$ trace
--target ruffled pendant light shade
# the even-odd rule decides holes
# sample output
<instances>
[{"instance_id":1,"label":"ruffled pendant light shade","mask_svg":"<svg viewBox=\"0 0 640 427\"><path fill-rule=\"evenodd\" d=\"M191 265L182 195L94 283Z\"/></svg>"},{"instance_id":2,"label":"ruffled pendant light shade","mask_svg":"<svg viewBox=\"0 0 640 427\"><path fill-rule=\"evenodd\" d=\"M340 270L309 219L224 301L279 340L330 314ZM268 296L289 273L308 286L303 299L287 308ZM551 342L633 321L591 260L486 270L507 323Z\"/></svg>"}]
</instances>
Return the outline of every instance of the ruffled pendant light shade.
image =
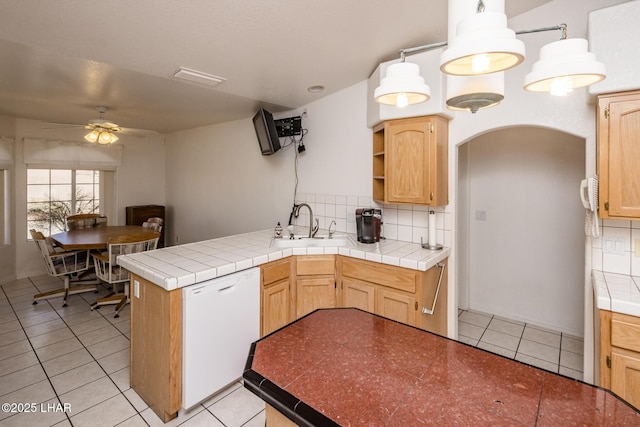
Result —
<instances>
[{"instance_id":1,"label":"ruffled pendant light shade","mask_svg":"<svg viewBox=\"0 0 640 427\"><path fill-rule=\"evenodd\" d=\"M400 62L389 66L386 71L386 77L381 80L381 84L374 90L374 100L378 103L402 107L427 101L431 95L429 86L425 84L424 78L419 74L419 66L414 63Z\"/></svg>"},{"instance_id":2,"label":"ruffled pendant light shade","mask_svg":"<svg viewBox=\"0 0 640 427\"><path fill-rule=\"evenodd\" d=\"M457 25L456 36L453 41L449 44L449 48L442 53L440 69L446 74L464 76L488 74L509 69L519 64L524 60L525 52L524 43L516 38L515 32L507 28L507 18L504 13L494 12L479 12L460 21Z\"/></svg>"},{"instance_id":3,"label":"ruffled pendant light shade","mask_svg":"<svg viewBox=\"0 0 640 427\"><path fill-rule=\"evenodd\" d=\"M574 39L564 39L544 45L540 51L540 59L532 66L532 71L525 76L524 89L533 92L547 92L553 95L563 96L577 88L591 85L601 81L606 77L606 69L603 63L596 61L595 54L588 52L588 41L584 39L572 38Z\"/></svg>"}]
</instances>

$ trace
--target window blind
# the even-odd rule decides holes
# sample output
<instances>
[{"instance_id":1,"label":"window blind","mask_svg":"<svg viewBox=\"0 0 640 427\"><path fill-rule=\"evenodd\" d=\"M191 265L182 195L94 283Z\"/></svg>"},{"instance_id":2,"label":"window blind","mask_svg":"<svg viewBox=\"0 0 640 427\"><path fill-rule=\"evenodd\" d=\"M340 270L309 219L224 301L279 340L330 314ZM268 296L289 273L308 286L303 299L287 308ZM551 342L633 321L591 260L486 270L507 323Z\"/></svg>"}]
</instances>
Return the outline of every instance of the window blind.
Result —
<instances>
[{"instance_id":1,"label":"window blind","mask_svg":"<svg viewBox=\"0 0 640 427\"><path fill-rule=\"evenodd\" d=\"M80 168L91 168L104 170L113 169L121 164L124 147L118 144L114 145L105 145L93 144L82 142L74 142L54 140L23 138L23 152L24 162L29 165L48 165L73 169Z\"/></svg>"}]
</instances>

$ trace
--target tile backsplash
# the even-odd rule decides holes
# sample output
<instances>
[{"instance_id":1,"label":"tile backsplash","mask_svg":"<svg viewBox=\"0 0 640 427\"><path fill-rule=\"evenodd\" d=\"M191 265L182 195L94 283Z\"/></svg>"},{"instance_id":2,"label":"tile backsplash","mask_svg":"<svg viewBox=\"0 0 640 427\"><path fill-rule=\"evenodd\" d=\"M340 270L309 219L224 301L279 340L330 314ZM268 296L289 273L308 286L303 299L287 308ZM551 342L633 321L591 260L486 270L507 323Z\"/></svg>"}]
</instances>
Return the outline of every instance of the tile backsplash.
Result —
<instances>
[{"instance_id":1,"label":"tile backsplash","mask_svg":"<svg viewBox=\"0 0 640 427\"><path fill-rule=\"evenodd\" d=\"M336 222L336 232L356 233L355 210L359 208L380 208L382 212L382 236L389 239L418 243L423 239L424 243L428 241L428 213L430 209L435 211L436 217L436 242L448 247L452 247L452 213L448 211L446 207L429 208L428 206L410 205L390 205L378 203L367 196L336 195L320 194L298 194L295 203L306 203L312 208L314 217L319 219L319 228L327 230L332 221ZM308 210L302 209L298 218L293 220L295 225L308 226L309 222Z\"/></svg>"},{"instance_id":2,"label":"tile backsplash","mask_svg":"<svg viewBox=\"0 0 640 427\"><path fill-rule=\"evenodd\" d=\"M593 269L614 273L636 276L640 276L640 257L635 254L640 254L639 249L635 246L640 246L640 222L636 221L620 220L609 220L605 219L600 221L602 221L600 237L593 240L592 247L592 265Z\"/></svg>"}]
</instances>

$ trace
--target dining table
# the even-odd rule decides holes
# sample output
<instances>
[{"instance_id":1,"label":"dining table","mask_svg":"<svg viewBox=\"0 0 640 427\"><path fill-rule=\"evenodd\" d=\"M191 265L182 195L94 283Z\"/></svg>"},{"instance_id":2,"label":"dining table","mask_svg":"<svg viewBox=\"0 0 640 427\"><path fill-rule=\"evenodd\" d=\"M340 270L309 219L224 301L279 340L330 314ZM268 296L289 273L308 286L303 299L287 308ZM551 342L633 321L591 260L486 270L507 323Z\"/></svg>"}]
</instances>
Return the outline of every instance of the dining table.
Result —
<instances>
[{"instance_id":1,"label":"dining table","mask_svg":"<svg viewBox=\"0 0 640 427\"><path fill-rule=\"evenodd\" d=\"M151 235L158 233L138 225L125 225L123 226L107 226L79 229L57 233L50 236L53 241L60 247L65 250L82 250L107 249L108 240L112 237L124 235L147 233Z\"/></svg>"}]
</instances>

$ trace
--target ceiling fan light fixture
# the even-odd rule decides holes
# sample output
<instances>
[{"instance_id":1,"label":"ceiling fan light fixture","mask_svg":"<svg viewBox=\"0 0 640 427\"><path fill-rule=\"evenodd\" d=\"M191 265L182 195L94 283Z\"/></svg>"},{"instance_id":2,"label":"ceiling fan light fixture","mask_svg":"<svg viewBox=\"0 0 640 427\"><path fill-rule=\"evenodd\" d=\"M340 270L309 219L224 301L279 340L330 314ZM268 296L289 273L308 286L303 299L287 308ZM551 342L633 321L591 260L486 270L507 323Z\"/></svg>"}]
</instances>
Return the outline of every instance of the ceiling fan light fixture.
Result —
<instances>
[{"instance_id":1,"label":"ceiling fan light fixture","mask_svg":"<svg viewBox=\"0 0 640 427\"><path fill-rule=\"evenodd\" d=\"M587 39L574 38L556 41L543 46L540 51L540 58L533 66L531 72L525 76L524 89L531 92L545 92L562 97L576 88L592 85L606 79L606 69L603 63L596 61L595 54L588 52L588 43Z\"/></svg>"},{"instance_id":2,"label":"ceiling fan light fixture","mask_svg":"<svg viewBox=\"0 0 640 427\"><path fill-rule=\"evenodd\" d=\"M381 84L374 90L374 99L377 103L396 106L401 108L410 105L425 102L430 99L430 90L429 86L425 84L424 78L420 75L419 67L416 63L400 62L389 66L386 71L386 76L381 80Z\"/></svg>"},{"instance_id":3,"label":"ceiling fan light fixture","mask_svg":"<svg viewBox=\"0 0 640 427\"><path fill-rule=\"evenodd\" d=\"M85 140L91 143L110 144L114 143L120 139L112 132L106 129L97 128L93 130L84 136Z\"/></svg>"},{"instance_id":4,"label":"ceiling fan light fixture","mask_svg":"<svg viewBox=\"0 0 640 427\"><path fill-rule=\"evenodd\" d=\"M99 145L100 144L111 144L116 142L120 139L113 133L108 131L101 131L98 140Z\"/></svg>"},{"instance_id":5,"label":"ceiling fan light fixture","mask_svg":"<svg viewBox=\"0 0 640 427\"><path fill-rule=\"evenodd\" d=\"M84 139L89 142L91 143L95 143L97 141L100 134L98 130L95 129L93 130L84 136Z\"/></svg>"},{"instance_id":6,"label":"ceiling fan light fixture","mask_svg":"<svg viewBox=\"0 0 640 427\"><path fill-rule=\"evenodd\" d=\"M507 27L507 18L504 13L494 12L480 12L466 18L459 22L456 28L456 36L447 49L441 54L440 68L443 73L461 76L470 76L488 74L506 70L514 67L523 62L525 55L525 44L517 38L515 32Z\"/></svg>"}]
</instances>

